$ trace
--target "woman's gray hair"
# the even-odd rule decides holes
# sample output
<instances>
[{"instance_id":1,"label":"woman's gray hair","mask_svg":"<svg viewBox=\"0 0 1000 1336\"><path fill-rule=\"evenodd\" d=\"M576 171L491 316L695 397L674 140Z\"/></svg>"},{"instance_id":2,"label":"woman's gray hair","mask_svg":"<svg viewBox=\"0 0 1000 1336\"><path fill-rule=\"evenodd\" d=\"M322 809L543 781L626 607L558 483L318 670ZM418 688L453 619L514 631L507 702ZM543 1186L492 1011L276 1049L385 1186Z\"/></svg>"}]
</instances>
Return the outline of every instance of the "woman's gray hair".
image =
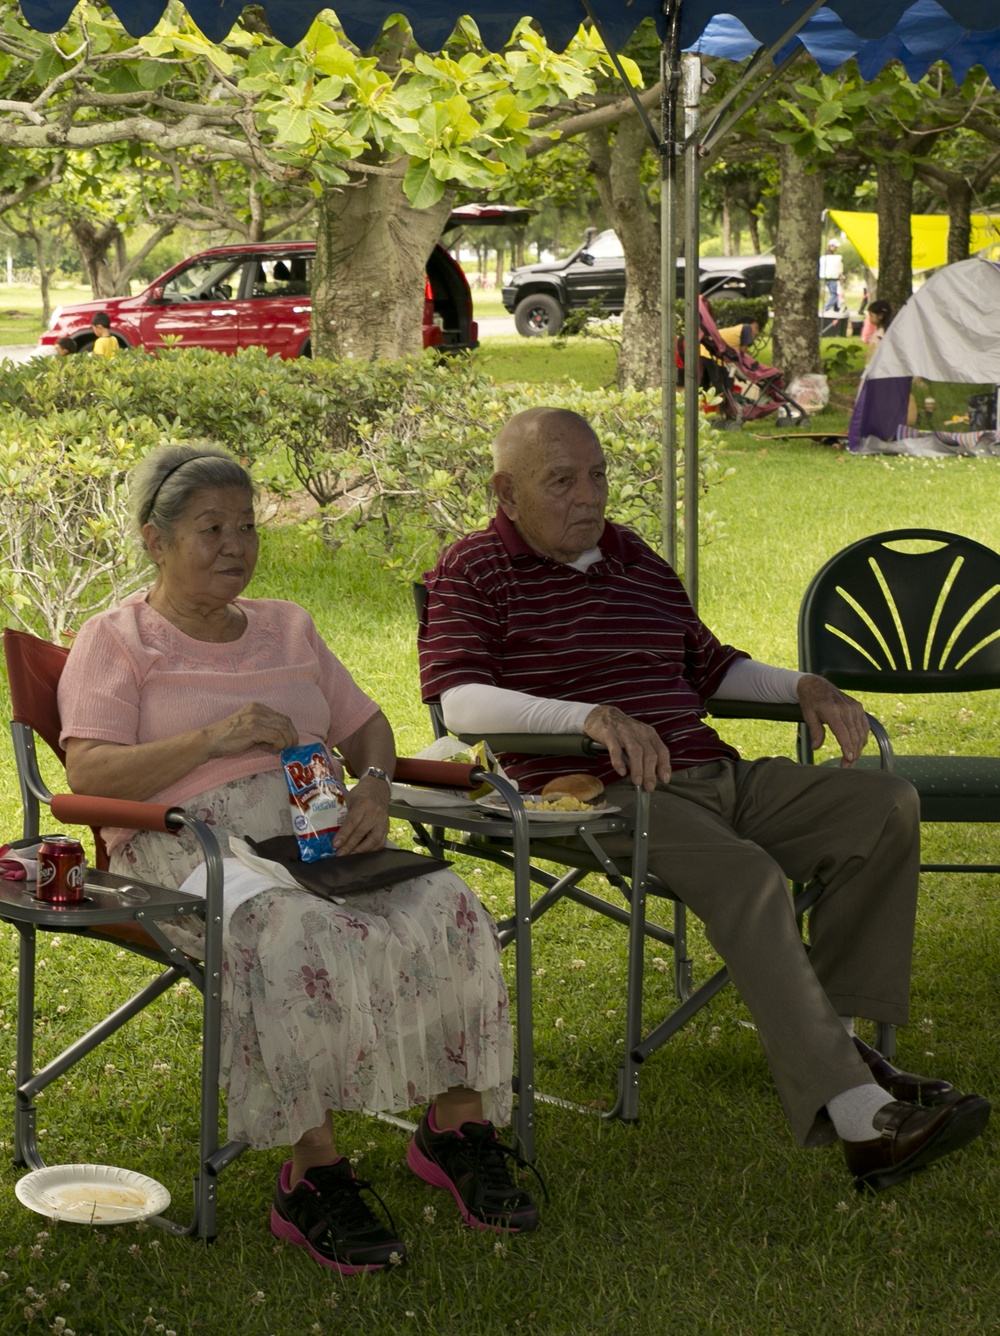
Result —
<instances>
[{"instance_id":1,"label":"woman's gray hair","mask_svg":"<svg viewBox=\"0 0 1000 1336\"><path fill-rule=\"evenodd\" d=\"M176 525L183 515L193 494L202 489L225 487L239 487L246 490L252 500L256 495L256 488L250 475L237 458L221 446L208 441L179 445L164 445L150 452L131 472L129 487L133 526L140 537L145 524L153 523L163 539L169 542Z\"/></svg>"}]
</instances>

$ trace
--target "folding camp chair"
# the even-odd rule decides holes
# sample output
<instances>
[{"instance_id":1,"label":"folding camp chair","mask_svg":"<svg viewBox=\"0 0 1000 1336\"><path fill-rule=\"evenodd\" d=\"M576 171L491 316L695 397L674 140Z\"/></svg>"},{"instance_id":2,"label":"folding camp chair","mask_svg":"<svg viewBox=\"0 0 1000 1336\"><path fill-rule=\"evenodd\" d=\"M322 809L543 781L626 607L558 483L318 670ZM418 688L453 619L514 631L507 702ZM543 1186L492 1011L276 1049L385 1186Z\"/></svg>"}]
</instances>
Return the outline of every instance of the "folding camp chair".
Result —
<instances>
[{"instance_id":1,"label":"folding camp chair","mask_svg":"<svg viewBox=\"0 0 1000 1336\"><path fill-rule=\"evenodd\" d=\"M501 945L521 941L539 920L563 900L575 903L627 928L628 936L622 1060L617 1069L617 1096L612 1106L600 1116L634 1123L639 1117L640 1067L729 983L729 970L722 966L695 988L688 943L686 907L667 886L647 871L645 848L648 820L648 796L636 789L635 860L610 860L593 836L593 828L582 823L578 833L585 838L573 849L549 828L530 828L530 882L542 889L525 916L523 909L499 924ZM419 841L432 852L466 852L503 866L510 866L509 840L503 833L489 830L471 835L451 825L451 814L440 812L437 821L413 824ZM647 940L667 947L672 956L674 990L679 1004L644 1036L642 1030L643 978ZM584 735L490 734L484 739L495 752L554 755L569 758L601 754L602 747ZM731 701L709 701L707 710L716 717L765 719L796 724L802 720L800 707ZM672 928L667 928L646 917L647 895L662 897L672 903ZM796 911L800 923L822 894L819 884L796 888ZM439 705L432 702L429 707L435 737L444 737L447 732ZM591 873L601 874L611 889L604 895L580 884ZM426 606L426 588L418 583L412 588L419 620ZM880 1038L891 1053L891 1030L879 1031ZM538 864L552 863L566 870L555 875ZM543 1101L554 1098L535 1091L536 1098ZM462 740L472 743L481 740L468 736Z\"/></svg>"},{"instance_id":2,"label":"folding camp chair","mask_svg":"<svg viewBox=\"0 0 1000 1336\"><path fill-rule=\"evenodd\" d=\"M855 542L832 557L814 577L801 604L799 620L800 666L848 690L901 694L1000 690L1000 554L968 538L933 529L899 529L876 534ZM897 754L887 746L880 760L863 757L858 766L882 765L912 782L920 793L922 822L1000 822L1000 757ZM923 871L1000 872L1000 864L925 863ZM806 729L800 732L800 759L811 762L813 753Z\"/></svg>"},{"instance_id":3,"label":"folding camp chair","mask_svg":"<svg viewBox=\"0 0 1000 1336\"><path fill-rule=\"evenodd\" d=\"M36 1169L45 1167L37 1142L35 1098L178 981L190 978L203 997L200 1144L193 1220L186 1228L156 1216L152 1221L175 1233L191 1233L210 1240L216 1232L216 1178L246 1147L241 1141L218 1145L222 934L222 865L217 841L209 827L176 808L50 792L40 773L35 744L36 733L63 763L56 692L68 650L9 628L4 631L4 648L13 706L12 733L23 807L22 839L33 844L39 835L42 805L59 821L93 828L98 867L87 871L87 900L81 905L57 906L37 901L27 883L0 881L0 920L12 923L20 934L18 994L15 1122L15 1162ZM36 1072L33 1053L36 935L40 931L105 939L162 967L162 971L136 995ZM187 826L201 843L207 867L206 899L107 873L107 857L98 827L103 825L171 832ZM524 808L513 785L474 766L398 759L395 778L404 783L472 790L487 783L505 798L511 809L510 821L499 822L470 805L465 828L508 831L514 875L515 915L526 922L530 901L528 834ZM528 1159L534 1154L530 933L522 932L517 942L519 1099L514 1122L515 1136ZM168 916L197 914L206 924L205 960L201 963L185 956L163 934L157 921ZM419 819L422 813L410 805L397 805L393 814ZM601 821L601 830L626 830L625 821ZM576 828L570 819L555 831L571 835Z\"/></svg>"},{"instance_id":4,"label":"folding camp chair","mask_svg":"<svg viewBox=\"0 0 1000 1336\"><path fill-rule=\"evenodd\" d=\"M46 1167L37 1143L35 1098L176 983L190 979L202 996L199 1152L191 1222L185 1226L156 1215L150 1220L171 1232L212 1239L216 1231L217 1176L246 1148L240 1141L219 1145L219 1088L222 916L222 864L218 844L211 828L175 807L50 792L40 773L34 735L44 738L61 763L66 759L60 745L56 691L68 650L9 628L2 634L13 708L11 728L22 802L22 840L32 845L39 837L42 804L58 822L94 828L98 868L88 868L84 902L77 905L52 905L35 899L28 882L0 881L0 920L13 924L19 934L14 1162L35 1169ZM33 1063L37 932L105 939L161 967L159 973L134 995L36 1071ZM104 825L171 833L187 826L200 844L207 870L205 899L109 873L98 827ZM188 958L162 933L160 919L194 913L205 922L205 951L202 963Z\"/></svg>"}]
</instances>

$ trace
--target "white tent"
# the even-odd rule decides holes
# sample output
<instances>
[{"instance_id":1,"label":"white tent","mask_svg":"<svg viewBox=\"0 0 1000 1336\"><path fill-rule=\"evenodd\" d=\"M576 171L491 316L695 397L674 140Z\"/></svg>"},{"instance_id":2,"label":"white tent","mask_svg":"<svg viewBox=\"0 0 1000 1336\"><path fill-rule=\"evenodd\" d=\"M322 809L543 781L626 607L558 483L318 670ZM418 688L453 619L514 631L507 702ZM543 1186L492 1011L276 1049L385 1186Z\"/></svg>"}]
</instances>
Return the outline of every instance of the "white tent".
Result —
<instances>
[{"instance_id":1,"label":"white tent","mask_svg":"<svg viewBox=\"0 0 1000 1336\"><path fill-rule=\"evenodd\" d=\"M917 454L1000 453L1000 447L991 441L945 440L943 434L896 441L897 429L906 422L907 405L913 376L932 381L1000 385L1000 263L974 258L940 268L905 304L887 330L868 367L849 428L849 449L862 453L913 453Z\"/></svg>"}]
</instances>

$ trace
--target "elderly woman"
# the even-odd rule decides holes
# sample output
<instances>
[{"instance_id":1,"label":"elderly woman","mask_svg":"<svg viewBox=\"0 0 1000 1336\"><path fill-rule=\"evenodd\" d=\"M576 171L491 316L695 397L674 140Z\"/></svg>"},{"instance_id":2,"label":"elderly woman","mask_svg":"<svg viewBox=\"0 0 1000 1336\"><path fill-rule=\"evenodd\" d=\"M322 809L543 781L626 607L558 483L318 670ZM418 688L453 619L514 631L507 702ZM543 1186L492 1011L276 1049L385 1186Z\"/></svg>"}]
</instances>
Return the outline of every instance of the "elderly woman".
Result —
<instances>
[{"instance_id":1,"label":"elderly woman","mask_svg":"<svg viewBox=\"0 0 1000 1336\"><path fill-rule=\"evenodd\" d=\"M510 1179L510 1149L500 1144L492 1123L509 1117L512 1039L495 927L468 887L449 871L440 871L336 905L302 891L266 885L242 901L229 891L243 865L227 859L222 1083L228 1094L229 1136L259 1148L292 1145L275 1191L270 1226L276 1235L306 1248L317 1261L347 1274L382 1268L406 1247L371 1209L347 1160L335 1152L330 1110L401 1111L432 1100L408 1148L407 1163L422 1179L451 1192L466 1223L479 1228L530 1230L537 1222L536 1204ZM278 753L291 744L322 742L338 750L361 778L348 795L346 818L335 841L339 854L376 850L385 844L394 744L388 721L320 638L309 614L292 602L243 598L258 556L252 479L226 450L207 444L162 447L137 466L132 481L135 522L158 573L152 586L86 622L73 645L59 689L68 780L74 791L181 805L214 826L226 857L228 834L262 839L292 832L290 802ZM191 837L106 830L112 870L162 884L181 885L199 861ZM201 949L178 922L172 936L188 952Z\"/></svg>"}]
</instances>

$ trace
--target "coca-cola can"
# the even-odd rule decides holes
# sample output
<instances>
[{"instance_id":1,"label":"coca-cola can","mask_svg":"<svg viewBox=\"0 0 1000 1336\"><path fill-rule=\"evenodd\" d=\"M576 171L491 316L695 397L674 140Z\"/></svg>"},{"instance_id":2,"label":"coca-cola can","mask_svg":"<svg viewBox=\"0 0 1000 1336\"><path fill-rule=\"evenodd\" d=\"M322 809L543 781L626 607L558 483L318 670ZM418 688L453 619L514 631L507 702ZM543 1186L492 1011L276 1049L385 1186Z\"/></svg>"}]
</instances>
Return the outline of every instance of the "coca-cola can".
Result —
<instances>
[{"instance_id":1,"label":"coca-cola can","mask_svg":"<svg viewBox=\"0 0 1000 1336\"><path fill-rule=\"evenodd\" d=\"M62 836L46 836L39 847L37 865L36 899L55 904L69 904L81 902L84 897L86 864L84 851L80 842L74 838Z\"/></svg>"}]
</instances>

